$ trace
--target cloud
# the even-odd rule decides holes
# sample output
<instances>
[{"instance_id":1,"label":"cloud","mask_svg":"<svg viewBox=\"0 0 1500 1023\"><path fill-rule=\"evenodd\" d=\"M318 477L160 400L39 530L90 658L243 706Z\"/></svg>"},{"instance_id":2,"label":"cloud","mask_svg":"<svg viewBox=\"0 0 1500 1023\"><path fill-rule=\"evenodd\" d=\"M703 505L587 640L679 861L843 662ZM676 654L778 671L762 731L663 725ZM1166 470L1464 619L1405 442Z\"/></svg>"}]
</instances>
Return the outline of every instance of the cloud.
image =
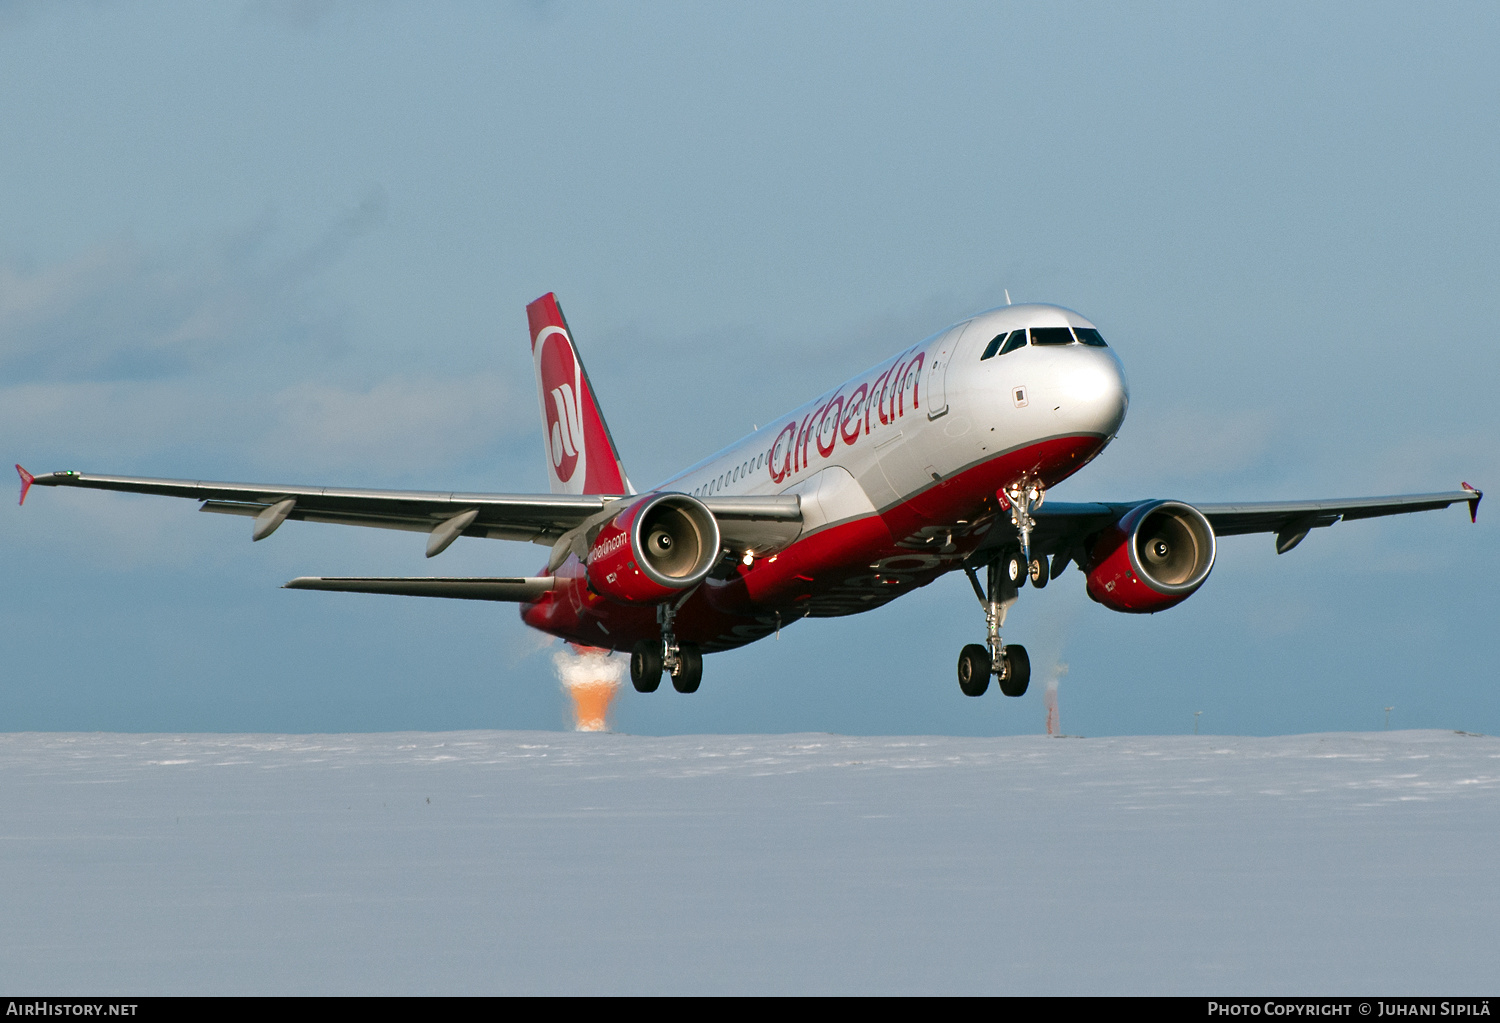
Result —
<instances>
[{"instance_id":1,"label":"cloud","mask_svg":"<svg viewBox=\"0 0 1500 1023\"><path fill-rule=\"evenodd\" d=\"M11 458L43 472L61 468L150 475L369 485L453 486L460 489L484 465L483 480L528 480L514 443L538 431L530 373L513 380L494 371L441 375L399 373L350 356L341 339L348 315L317 286L322 272L385 218L385 199L377 191L334 220L311 242L288 251L267 215L208 244L151 252L128 240L98 246L40 270L0 264L0 432Z\"/></svg>"},{"instance_id":2,"label":"cloud","mask_svg":"<svg viewBox=\"0 0 1500 1023\"><path fill-rule=\"evenodd\" d=\"M319 28L335 6L334 0L249 0L242 10L246 20L259 21L305 31Z\"/></svg>"},{"instance_id":3,"label":"cloud","mask_svg":"<svg viewBox=\"0 0 1500 1023\"><path fill-rule=\"evenodd\" d=\"M458 378L390 378L359 390L313 383L295 385L275 394L270 406L269 427L256 443L262 458L296 459L296 464L319 468L379 466L383 469L451 465L493 448L497 441L537 430L537 420L529 392L495 374L479 374Z\"/></svg>"},{"instance_id":4,"label":"cloud","mask_svg":"<svg viewBox=\"0 0 1500 1023\"><path fill-rule=\"evenodd\" d=\"M70 382L31 384L0 391L0 436L6 438L12 460L36 462L39 457L87 459L88 465L27 465L37 471L70 468L99 472L120 471L119 465L155 465L138 471L162 475L197 475L205 464L237 463L248 469L278 473L277 481L297 482L309 474L335 474L326 482L357 486L361 475L396 476L457 467L537 429L530 391L496 374L473 374L460 378L393 376L362 387L304 381L267 392L236 390L232 381L171 380L140 382Z\"/></svg>"},{"instance_id":5,"label":"cloud","mask_svg":"<svg viewBox=\"0 0 1500 1023\"><path fill-rule=\"evenodd\" d=\"M1088 496L1117 500L1171 492L1201 500L1216 496L1249 496L1248 486L1261 486L1267 474L1275 471L1280 426L1272 412L1264 409L1212 411L1192 406L1158 410L1133 406L1118 437L1068 490L1068 499L1081 499L1086 491Z\"/></svg>"},{"instance_id":6,"label":"cloud","mask_svg":"<svg viewBox=\"0 0 1500 1023\"><path fill-rule=\"evenodd\" d=\"M213 242L172 252L148 252L130 238L99 244L59 264L32 271L12 263L0 264L0 376L11 384L71 380L149 380L185 373L251 348L265 355L268 347L329 348L340 338L339 316L320 305L310 284L354 240L381 223L385 210L384 196L377 191L335 221L312 244L285 257L269 256L273 219L269 214Z\"/></svg>"},{"instance_id":7,"label":"cloud","mask_svg":"<svg viewBox=\"0 0 1500 1023\"><path fill-rule=\"evenodd\" d=\"M29 19L36 13L75 10L86 8L98 9L103 6L102 0L24 0L0 0L0 30L18 25Z\"/></svg>"}]
</instances>

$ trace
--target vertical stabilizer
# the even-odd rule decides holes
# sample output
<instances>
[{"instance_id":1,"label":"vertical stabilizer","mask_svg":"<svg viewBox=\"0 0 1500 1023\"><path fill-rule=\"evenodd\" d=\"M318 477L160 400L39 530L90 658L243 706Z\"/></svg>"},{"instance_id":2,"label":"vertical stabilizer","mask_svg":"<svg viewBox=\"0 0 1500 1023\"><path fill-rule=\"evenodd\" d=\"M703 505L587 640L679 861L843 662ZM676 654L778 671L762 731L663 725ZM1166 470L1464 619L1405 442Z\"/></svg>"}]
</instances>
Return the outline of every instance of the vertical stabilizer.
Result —
<instances>
[{"instance_id":1,"label":"vertical stabilizer","mask_svg":"<svg viewBox=\"0 0 1500 1023\"><path fill-rule=\"evenodd\" d=\"M527 311L544 428L548 471L553 494L625 494L633 492L554 293L549 293L528 304Z\"/></svg>"}]
</instances>

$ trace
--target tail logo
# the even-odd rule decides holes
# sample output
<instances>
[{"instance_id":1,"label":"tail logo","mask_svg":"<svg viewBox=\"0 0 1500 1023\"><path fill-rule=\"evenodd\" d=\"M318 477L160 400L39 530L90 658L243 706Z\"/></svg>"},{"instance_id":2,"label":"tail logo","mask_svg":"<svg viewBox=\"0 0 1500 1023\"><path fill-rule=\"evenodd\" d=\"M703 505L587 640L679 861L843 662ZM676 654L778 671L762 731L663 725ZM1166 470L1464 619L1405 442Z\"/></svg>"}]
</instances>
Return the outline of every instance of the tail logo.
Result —
<instances>
[{"instance_id":1,"label":"tail logo","mask_svg":"<svg viewBox=\"0 0 1500 1023\"><path fill-rule=\"evenodd\" d=\"M554 467L560 468L564 457L575 460L581 445L581 418L573 388L568 384L562 384L550 392L556 413L549 412L551 454ZM571 472L571 467L561 478L567 479Z\"/></svg>"},{"instance_id":2,"label":"tail logo","mask_svg":"<svg viewBox=\"0 0 1500 1023\"><path fill-rule=\"evenodd\" d=\"M561 328L551 327L543 331L537 345L539 373L545 395L546 434L552 468L559 481L567 483L577 470L581 456L586 460L579 394L581 389L580 368L566 333Z\"/></svg>"}]
</instances>

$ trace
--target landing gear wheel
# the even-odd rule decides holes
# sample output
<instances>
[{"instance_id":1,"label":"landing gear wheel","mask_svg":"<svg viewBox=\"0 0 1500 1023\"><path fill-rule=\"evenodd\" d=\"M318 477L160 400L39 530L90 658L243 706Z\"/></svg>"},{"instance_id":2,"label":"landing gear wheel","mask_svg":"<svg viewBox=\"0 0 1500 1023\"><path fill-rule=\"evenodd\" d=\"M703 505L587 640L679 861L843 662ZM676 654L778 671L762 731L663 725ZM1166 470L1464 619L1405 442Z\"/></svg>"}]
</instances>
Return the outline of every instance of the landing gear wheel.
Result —
<instances>
[{"instance_id":1,"label":"landing gear wheel","mask_svg":"<svg viewBox=\"0 0 1500 1023\"><path fill-rule=\"evenodd\" d=\"M1012 644L1005 647L1004 657L1005 673L998 683L1003 694L1010 697L1019 697L1025 694L1029 685L1030 673L1029 657L1024 647Z\"/></svg>"},{"instance_id":2,"label":"landing gear wheel","mask_svg":"<svg viewBox=\"0 0 1500 1023\"><path fill-rule=\"evenodd\" d=\"M1045 587L1050 577L1048 560L1043 556L1035 556L1028 565L1027 575L1033 587L1039 589Z\"/></svg>"},{"instance_id":3,"label":"landing gear wheel","mask_svg":"<svg viewBox=\"0 0 1500 1023\"><path fill-rule=\"evenodd\" d=\"M1027 565L1018 552L1008 556L1005 562L1004 568L1006 576L1011 583L1018 587L1023 586L1027 577Z\"/></svg>"},{"instance_id":4,"label":"landing gear wheel","mask_svg":"<svg viewBox=\"0 0 1500 1023\"><path fill-rule=\"evenodd\" d=\"M655 692L660 685L663 668L662 652L660 643L643 639L633 647L630 662L630 672L633 685L638 692L646 693Z\"/></svg>"},{"instance_id":5,"label":"landing gear wheel","mask_svg":"<svg viewBox=\"0 0 1500 1023\"><path fill-rule=\"evenodd\" d=\"M964 695L972 697L982 696L988 688L991 674L991 659L986 648L978 644L969 644L962 649L957 666L959 684Z\"/></svg>"},{"instance_id":6,"label":"landing gear wheel","mask_svg":"<svg viewBox=\"0 0 1500 1023\"><path fill-rule=\"evenodd\" d=\"M684 644L679 648L679 667L677 672L672 675L672 683L677 692L687 694L696 692L700 685L703 669L703 656L701 650L695 646Z\"/></svg>"}]
</instances>

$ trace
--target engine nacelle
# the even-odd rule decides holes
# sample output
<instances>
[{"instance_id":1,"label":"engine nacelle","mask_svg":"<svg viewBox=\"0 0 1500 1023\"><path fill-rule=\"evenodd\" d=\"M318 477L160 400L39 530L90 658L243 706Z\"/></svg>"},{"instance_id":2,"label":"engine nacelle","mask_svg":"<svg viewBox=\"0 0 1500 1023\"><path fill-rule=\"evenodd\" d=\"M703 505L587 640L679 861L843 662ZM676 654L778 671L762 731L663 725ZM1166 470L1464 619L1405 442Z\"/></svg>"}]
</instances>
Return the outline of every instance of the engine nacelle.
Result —
<instances>
[{"instance_id":1,"label":"engine nacelle","mask_svg":"<svg viewBox=\"0 0 1500 1023\"><path fill-rule=\"evenodd\" d=\"M1213 529L1203 513L1182 502L1160 501L1138 505L1102 534L1093 549L1087 574L1087 591L1091 598L1113 610L1130 613L1151 613L1174 606L1195 592L1211 572L1217 550Z\"/></svg>"},{"instance_id":2,"label":"engine nacelle","mask_svg":"<svg viewBox=\"0 0 1500 1023\"><path fill-rule=\"evenodd\" d=\"M608 522L594 537L586 561L589 586L597 593L612 600L634 605L659 603L680 594L682 590L700 583L717 561L720 553L720 532L713 514L697 499L681 493L664 493L644 496Z\"/></svg>"}]
</instances>

